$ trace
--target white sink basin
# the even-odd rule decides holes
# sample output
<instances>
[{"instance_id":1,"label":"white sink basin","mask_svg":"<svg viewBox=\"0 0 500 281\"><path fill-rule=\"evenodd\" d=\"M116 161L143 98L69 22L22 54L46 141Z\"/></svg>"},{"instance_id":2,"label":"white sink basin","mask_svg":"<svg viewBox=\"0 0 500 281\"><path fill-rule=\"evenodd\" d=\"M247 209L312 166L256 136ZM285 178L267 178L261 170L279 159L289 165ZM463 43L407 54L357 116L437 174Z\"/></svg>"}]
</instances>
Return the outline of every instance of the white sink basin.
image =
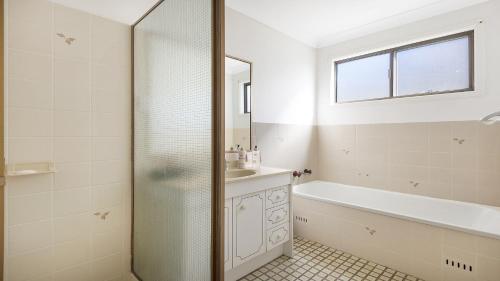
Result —
<instances>
[{"instance_id":1,"label":"white sink basin","mask_svg":"<svg viewBox=\"0 0 500 281\"><path fill-rule=\"evenodd\" d=\"M235 178L245 177L255 175L256 173L256 171L255 170L247 169L233 169L225 172L225 177L230 179Z\"/></svg>"}]
</instances>

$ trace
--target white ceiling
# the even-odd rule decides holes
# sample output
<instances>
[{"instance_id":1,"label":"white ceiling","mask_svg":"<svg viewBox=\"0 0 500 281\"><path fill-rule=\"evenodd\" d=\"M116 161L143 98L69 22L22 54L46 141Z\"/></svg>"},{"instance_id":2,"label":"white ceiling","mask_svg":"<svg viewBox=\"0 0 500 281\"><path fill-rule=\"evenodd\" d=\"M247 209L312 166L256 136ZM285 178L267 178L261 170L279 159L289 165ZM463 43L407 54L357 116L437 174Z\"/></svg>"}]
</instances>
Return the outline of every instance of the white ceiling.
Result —
<instances>
[{"instance_id":1,"label":"white ceiling","mask_svg":"<svg viewBox=\"0 0 500 281\"><path fill-rule=\"evenodd\" d=\"M159 0L50 0L52 2L100 16L123 23L131 25L144 15L148 10L156 4Z\"/></svg>"},{"instance_id":2,"label":"white ceiling","mask_svg":"<svg viewBox=\"0 0 500 281\"><path fill-rule=\"evenodd\" d=\"M307 44L314 47L322 47L407 23L412 22L489 0L271 0L226 0L226 5L270 27ZM160 0L50 0L50 1L97 15L130 25L134 23Z\"/></svg>"},{"instance_id":3,"label":"white ceiling","mask_svg":"<svg viewBox=\"0 0 500 281\"><path fill-rule=\"evenodd\" d=\"M325 46L368 34L455 10L489 0L271 0L226 0L226 5L270 27L307 44L314 47L320 47Z\"/></svg>"}]
</instances>

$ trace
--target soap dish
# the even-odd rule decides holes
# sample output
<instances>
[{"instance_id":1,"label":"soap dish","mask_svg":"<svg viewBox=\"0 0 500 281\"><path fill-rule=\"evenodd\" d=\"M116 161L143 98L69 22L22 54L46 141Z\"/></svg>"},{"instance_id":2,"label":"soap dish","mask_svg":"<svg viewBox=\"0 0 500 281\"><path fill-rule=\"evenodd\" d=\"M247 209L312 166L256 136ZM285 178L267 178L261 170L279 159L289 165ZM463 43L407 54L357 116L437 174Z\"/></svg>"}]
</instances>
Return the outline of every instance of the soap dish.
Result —
<instances>
[{"instance_id":1,"label":"soap dish","mask_svg":"<svg viewBox=\"0 0 500 281\"><path fill-rule=\"evenodd\" d=\"M52 173L56 172L54 162L39 162L37 163L25 163L7 164L7 176L21 176L32 175Z\"/></svg>"}]
</instances>

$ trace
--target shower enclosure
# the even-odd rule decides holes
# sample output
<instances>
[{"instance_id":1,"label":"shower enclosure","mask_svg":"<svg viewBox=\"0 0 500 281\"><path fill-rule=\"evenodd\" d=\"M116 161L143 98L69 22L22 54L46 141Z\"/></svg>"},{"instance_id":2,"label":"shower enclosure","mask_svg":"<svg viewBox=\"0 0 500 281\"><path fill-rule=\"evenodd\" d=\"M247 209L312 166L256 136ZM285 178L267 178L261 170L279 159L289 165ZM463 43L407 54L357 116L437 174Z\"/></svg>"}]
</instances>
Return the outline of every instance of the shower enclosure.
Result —
<instances>
[{"instance_id":1,"label":"shower enclosure","mask_svg":"<svg viewBox=\"0 0 500 281\"><path fill-rule=\"evenodd\" d=\"M134 125L133 134L133 192L132 271L138 279L144 281L195 281L223 280L223 271L220 259L222 235L223 185L223 85L224 50L223 45L223 1L213 0L166 0L160 2L133 26Z\"/></svg>"}]
</instances>

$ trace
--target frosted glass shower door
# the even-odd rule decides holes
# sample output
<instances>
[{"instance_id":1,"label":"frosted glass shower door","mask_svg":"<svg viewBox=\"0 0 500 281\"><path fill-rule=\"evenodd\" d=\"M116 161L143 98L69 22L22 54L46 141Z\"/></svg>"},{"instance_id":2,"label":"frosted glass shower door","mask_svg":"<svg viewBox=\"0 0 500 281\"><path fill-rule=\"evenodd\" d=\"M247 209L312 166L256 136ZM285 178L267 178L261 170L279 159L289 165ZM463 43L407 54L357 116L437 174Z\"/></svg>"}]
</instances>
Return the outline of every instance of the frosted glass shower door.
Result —
<instances>
[{"instance_id":1,"label":"frosted glass shower door","mask_svg":"<svg viewBox=\"0 0 500 281\"><path fill-rule=\"evenodd\" d=\"M212 0L165 0L134 26L134 192L133 233L133 270L135 275L143 281L211 281L212 203L212 136L214 132L212 121L213 107L212 102L213 48Z\"/></svg>"}]
</instances>

